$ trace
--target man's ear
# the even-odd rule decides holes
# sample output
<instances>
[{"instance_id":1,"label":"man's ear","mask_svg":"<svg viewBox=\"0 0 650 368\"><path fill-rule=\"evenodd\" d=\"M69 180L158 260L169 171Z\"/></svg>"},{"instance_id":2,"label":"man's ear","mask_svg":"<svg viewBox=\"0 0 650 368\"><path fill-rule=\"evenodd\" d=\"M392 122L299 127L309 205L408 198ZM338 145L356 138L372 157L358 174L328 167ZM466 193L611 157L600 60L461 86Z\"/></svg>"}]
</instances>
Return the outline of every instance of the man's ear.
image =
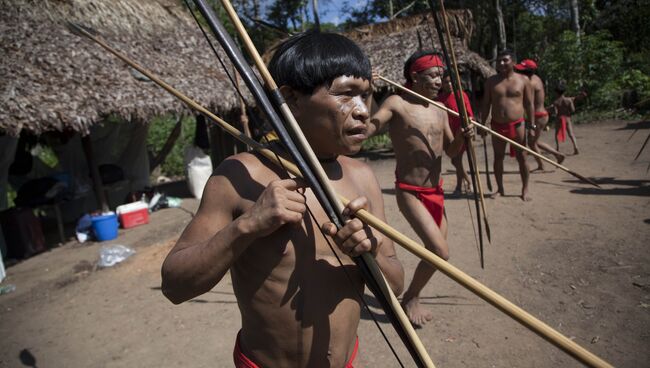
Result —
<instances>
[{"instance_id":1,"label":"man's ear","mask_svg":"<svg viewBox=\"0 0 650 368\"><path fill-rule=\"evenodd\" d=\"M411 78L411 82L413 83L417 83L417 72L413 71L410 74Z\"/></svg>"},{"instance_id":2,"label":"man's ear","mask_svg":"<svg viewBox=\"0 0 650 368\"><path fill-rule=\"evenodd\" d=\"M295 114L299 113L299 102L300 92L296 91L291 87L286 85L282 85L279 89L280 94L282 95L285 101L295 116Z\"/></svg>"}]
</instances>

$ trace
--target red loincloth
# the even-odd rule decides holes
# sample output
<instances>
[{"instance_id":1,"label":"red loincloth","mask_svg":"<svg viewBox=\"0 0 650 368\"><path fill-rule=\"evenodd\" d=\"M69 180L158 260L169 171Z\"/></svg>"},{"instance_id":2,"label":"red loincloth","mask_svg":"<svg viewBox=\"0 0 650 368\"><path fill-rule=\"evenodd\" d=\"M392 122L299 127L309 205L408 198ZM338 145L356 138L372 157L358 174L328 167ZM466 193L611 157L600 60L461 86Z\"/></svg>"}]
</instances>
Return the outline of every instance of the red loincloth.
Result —
<instances>
[{"instance_id":1,"label":"red loincloth","mask_svg":"<svg viewBox=\"0 0 650 368\"><path fill-rule=\"evenodd\" d=\"M507 123L498 123L494 121L491 122L491 126L494 131L512 140L516 140L517 136L516 130L516 126L526 120L523 117L514 121ZM515 151L515 147L510 143L510 157L516 157Z\"/></svg>"},{"instance_id":2,"label":"red loincloth","mask_svg":"<svg viewBox=\"0 0 650 368\"><path fill-rule=\"evenodd\" d=\"M567 128L567 116L563 115L559 116L560 127L557 131L556 136L558 141L561 142L565 142L566 138Z\"/></svg>"},{"instance_id":3,"label":"red loincloth","mask_svg":"<svg viewBox=\"0 0 650 368\"><path fill-rule=\"evenodd\" d=\"M400 182L396 180L395 185L402 190L414 192L431 215L438 226L440 227L444 213L444 194L442 186L442 179L436 188L426 187L421 187Z\"/></svg>"},{"instance_id":4,"label":"red loincloth","mask_svg":"<svg viewBox=\"0 0 650 368\"><path fill-rule=\"evenodd\" d=\"M238 333L233 353L233 357L235 368L260 368L259 366L247 357L245 355L241 350L240 345L240 333ZM353 363L358 351L359 340L356 338L354 349L349 360L346 364L344 368L354 368Z\"/></svg>"}]
</instances>

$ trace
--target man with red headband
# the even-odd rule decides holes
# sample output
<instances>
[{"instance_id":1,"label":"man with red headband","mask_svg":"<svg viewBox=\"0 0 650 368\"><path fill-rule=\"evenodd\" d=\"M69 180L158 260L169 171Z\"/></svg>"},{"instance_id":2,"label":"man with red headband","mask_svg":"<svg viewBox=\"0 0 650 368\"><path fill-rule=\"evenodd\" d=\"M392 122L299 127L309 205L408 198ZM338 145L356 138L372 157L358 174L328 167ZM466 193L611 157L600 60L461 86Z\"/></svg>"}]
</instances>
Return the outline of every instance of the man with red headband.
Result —
<instances>
[{"instance_id":1,"label":"man with red headband","mask_svg":"<svg viewBox=\"0 0 650 368\"><path fill-rule=\"evenodd\" d=\"M534 95L533 99L535 110L535 124L529 136L529 145L534 152L541 153L540 149L552 154L556 159L558 163L562 163L566 157L558 151L553 149L546 143L540 141L541 135L549 120L549 115L544 106L545 96L545 91L543 82L535 73L537 66L536 62L530 59L525 59L514 66L515 72L525 75L529 80ZM538 167L531 172L544 171L544 163L540 158L535 157Z\"/></svg>"},{"instance_id":2,"label":"man with red headband","mask_svg":"<svg viewBox=\"0 0 650 368\"><path fill-rule=\"evenodd\" d=\"M387 122L396 158L396 199L400 210L428 249L432 251L445 260L449 259L449 251L446 239L447 233L447 222L444 211L444 200L441 176L442 158L443 150L448 156L453 157L460 153L466 136L471 136L472 130L459 130L454 137L449 125L447 113L434 106L408 94L389 96L372 116L370 122L376 129L370 133L378 132ZM405 62L404 73L407 87L428 98L435 99L441 87L444 65L439 55L429 51L418 51ZM419 294L436 270L432 267L421 261L416 268L413 279L403 297L403 304L410 320L417 328L432 320L432 314L424 309L419 302Z\"/></svg>"},{"instance_id":3,"label":"man with red headband","mask_svg":"<svg viewBox=\"0 0 650 368\"><path fill-rule=\"evenodd\" d=\"M514 54L509 50L502 50L497 57L497 74L487 79L484 90L485 92L481 108L481 117L485 125L491 113L491 126L493 130L523 145L525 144L525 115L529 116L531 125L535 125L533 97L533 91L527 78L514 72ZM494 156L494 171L498 188L492 198L505 195L503 183L503 164L505 156L506 142L498 138L492 137ZM516 156L522 181L521 199L525 201L530 201L528 186L529 178L529 170L526 160L526 155L523 151L510 146L510 156Z\"/></svg>"}]
</instances>

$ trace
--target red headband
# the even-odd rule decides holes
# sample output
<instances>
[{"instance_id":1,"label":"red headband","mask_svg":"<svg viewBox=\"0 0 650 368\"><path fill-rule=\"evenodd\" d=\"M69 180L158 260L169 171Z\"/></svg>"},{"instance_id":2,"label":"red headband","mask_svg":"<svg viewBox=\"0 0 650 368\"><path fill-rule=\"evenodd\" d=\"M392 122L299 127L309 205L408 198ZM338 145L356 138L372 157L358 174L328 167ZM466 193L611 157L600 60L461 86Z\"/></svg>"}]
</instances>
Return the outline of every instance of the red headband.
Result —
<instances>
[{"instance_id":1,"label":"red headband","mask_svg":"<svg viewBox=\"0 0 650 368\"><path fill-rule=\"evenodd\" d=\"M439 56L435 55L424 55L413 62L410 67L409 71L410 73L415 72L419 72L423 71L432 67L443 67L444 69L444 64Z\"/></svg>"},{"instance_id":2,"label":"red headband","mask_svg":"<svg viewBox=\"0 0 650 368\"><path fill-rule=\"evenodd\" d=\"M425 55L415 60L411 65L409 69L409 74L415 72L417 73L423 71L432 67L440 67L444 68L444 64L439 56L429 54L431 55ZM410 88L412 87L412 83L409 76L409 80L405 83L405 87Z\"/></svg>"}]
</instances>

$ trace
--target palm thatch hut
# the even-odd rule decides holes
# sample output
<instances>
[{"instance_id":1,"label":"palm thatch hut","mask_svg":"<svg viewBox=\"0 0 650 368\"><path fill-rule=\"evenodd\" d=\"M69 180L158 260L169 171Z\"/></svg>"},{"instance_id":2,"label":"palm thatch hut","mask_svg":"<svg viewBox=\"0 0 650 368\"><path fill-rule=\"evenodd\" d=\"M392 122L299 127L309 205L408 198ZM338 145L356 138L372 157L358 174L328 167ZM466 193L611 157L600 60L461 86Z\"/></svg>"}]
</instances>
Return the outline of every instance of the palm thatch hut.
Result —
<instances>
[{"instance_id":1,"label":"palm thatch hut","mask_svg":"<svg viewBox=\"0 0 650 368\"><path fill-rule=\"evenodd\" d=\"M386 77L394 81L404 81L403 72L403 64L410 55L419 49L440 49L440 45L431 13L422 14L399 18L386 22L359 27L344 34L357 42L370 58L374 68L380 71ZM471 10L449 10L448 14L450 31L460 71L467 89L473 91L480 87L482 80L496 73L488 62L479 55L468 49L468 45L474 30L473 16ZM380 91L388 89L380 84Z\"/></svg>"},{"instance_id":2,"label":"palm thatch hut","mask_svg":"<svg viewBox=\"0 0 650 368\"><path fill-rule=\"evenodd\" d=\"M147 124L154 117L166 114L190 114L190 110L146 78L91 42L70 32L66 22L75 22L91 28L111 45L133 58L178 89L231 122L238 120L240 115L240 101L188 11L180 2L173 0L106 0L102 1L78 0L40 1L36 0L0 0L0 94L0 135L3 157L15 154L16 138L22 133L37 135L54 132L75 133L76 149L84 162L86 178L90 172L96 191L97 203L106 207L106 200L98 186L97 163L104 152L115 144L98 145L99 141L109 136L116 117L126 123L120 124L129 137L137 135L139 140L128 143L113 141L127 146L121 155L122 161L129 163L137 161L140 167L148 166L145 144ZM0 169L0 188L3 193L7 188L7 160L3 159ZM148 167L146 173L139 173L148 180Z\"/></svg>"},{"instance_id":3,"label":"palm thatch hut","mask_svg":"<svg viewBox=\"0 0 650 368\"><path fill-rule=\"evenodd\" d=\"M66 26L67 21L79 23L95 30L111 44L162 77L172 85L220 114L226 114L240 106L237 97L190 15L180 2L169 0L143 0L137 1L115 0L100 1L80 0L47 1L25 0L0 0L1 31L0 46L3 62L0 66L3 94L0 109L0 128L15 136L23 129L38 134L48 131L72 129L87 135L91 126L100 122L108 115L118 116L130 122L147 123L152 116L188 111L184 105L123 63L97 46L71 33Z\"/></svg>"}]
</instances>

